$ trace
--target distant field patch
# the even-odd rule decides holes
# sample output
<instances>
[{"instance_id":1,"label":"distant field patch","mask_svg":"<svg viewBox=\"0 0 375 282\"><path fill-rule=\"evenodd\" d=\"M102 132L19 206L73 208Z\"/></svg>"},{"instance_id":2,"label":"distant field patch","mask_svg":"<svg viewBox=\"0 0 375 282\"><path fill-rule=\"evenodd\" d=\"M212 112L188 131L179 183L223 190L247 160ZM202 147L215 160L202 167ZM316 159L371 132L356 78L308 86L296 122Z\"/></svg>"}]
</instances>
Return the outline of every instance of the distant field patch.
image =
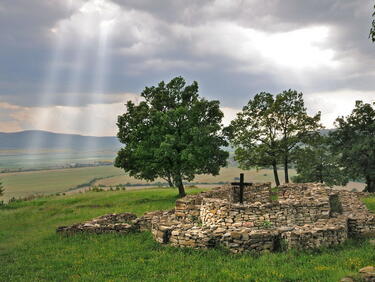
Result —
<instances>
[{"instance_id":1,"label":"distant field patch","mask_svg":"<svg viewBox=\"0 0 375 282\"><path fill-rule=\"evenodd\" d=\"M272 170L268 169L262 169L258 170L254 169L250 170L243 170L239 168L235 167L229 167L227 168L222 168L219 175L215 176L209 175L197 175L192 182L195 183L208 183L206 184L225 182L233 182L237 176L238 178L240 173L245 173L245 180L249 182L273 182L273 174ZM134 184L145 184L149 182L141 180L135 179L124 174L117 176L99 180L94 183L97 185L114 186L120 184L126 185L127 183ZM295 170L291 168L290 173L291 177L296 174ZM166 182L162 179L158 179L154 182ZM280 169L279 174L282 180L282 172Z\"/></svg>"},{"instance_id":2,"label":"distant field patch","mask_svg":"<svg viewBox=\"0 0 375 282\"><path fill-rule=\"evenodd\" d=\"M17 198L35 194L48 194L64 192L79 185L90 182L92 179L124 174L121 170L111 166L102 166L100 167L76 168L68 169L47 170L27 172L11 173L6 173L0 174L0 179L2 179L5 189L5 194L3 199L7 200L13 197Z\"/></svg>"},{"instance_id":3,"label":"distant field patch","mask_svg":"<svg viewBox=\"0 0 375 282\"><path fill-rule=\"evenodd\" d=\"M24 197L35 194L49 194L65 192L75 188L80 188L91 185L102 185L108 188L121 184L130 189L139 188L147 184L155 187L160 185L160 183L166 184L164 179L157 179L151 183L144 180L136 179L125 174L123 170L110 166L100 166L96 167L90 167L48 170L8 173L0 173L0 178L3 182L6 189L4 197L0 199L6 201L13 197L17 198ZM198 187L207 188L218 186L224 183L232 182L237 179L242 171L245 175L245 181L252 182L273 182L273 172L269 169L253 170L244 171L236 167L230 167L226 168L222 168L219 175L215 176L209 175L198 175L191 184L186 184L186 186L194 185ZM363 189L364 184L352 182L345 188L349 190L355 188L359 191ZM290 169L290 174L292 177L296 173L294 169ZM281 169L279 173L281 181L283 179Z\"/></svg>"}]
</instances>

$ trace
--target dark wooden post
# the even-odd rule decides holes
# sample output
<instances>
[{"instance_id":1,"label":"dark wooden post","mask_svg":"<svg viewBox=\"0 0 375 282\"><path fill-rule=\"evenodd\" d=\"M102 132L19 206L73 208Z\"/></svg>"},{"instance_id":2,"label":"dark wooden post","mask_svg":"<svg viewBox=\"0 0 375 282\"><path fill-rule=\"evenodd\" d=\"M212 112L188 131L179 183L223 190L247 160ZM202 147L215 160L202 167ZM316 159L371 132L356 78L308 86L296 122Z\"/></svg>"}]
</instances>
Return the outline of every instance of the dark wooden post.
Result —
<instances>
[{"instance_id":1,"label":"dark wooden post","mask_svg":"<svg viewBox=\"0 0 375 282\"><path fill-rule=\"evenodd\" d=\"M240 188L239 190L240 194L239 196L239 200L242 205L243 201L244 187L244 174L242 173L240 173L240 183L239 188Z\"/></svg>"}]
</instances>

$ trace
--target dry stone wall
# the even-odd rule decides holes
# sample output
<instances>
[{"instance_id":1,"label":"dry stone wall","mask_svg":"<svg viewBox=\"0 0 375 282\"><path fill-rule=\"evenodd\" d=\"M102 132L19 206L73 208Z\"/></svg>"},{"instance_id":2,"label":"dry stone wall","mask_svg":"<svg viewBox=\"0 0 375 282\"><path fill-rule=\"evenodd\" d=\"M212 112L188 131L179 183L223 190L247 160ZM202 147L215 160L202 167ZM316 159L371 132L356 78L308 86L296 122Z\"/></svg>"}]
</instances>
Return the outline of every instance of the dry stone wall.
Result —
<instances>
[{"instance_id":1,"label":"dry stone wall","mask_svg":"<svg viewBox=\"0 0 375 282\"><path fill-rule=\"evenodd\" d=\"M292 184L280 186L277 191L271 189L270 183L245 186L243 204L238 203L239 196L237 187L225 186L195 195L185 197L176 201L175 210L150 212L138 218L134 215L129 213L108 215L83 223L58 228L57 232L68 234L80 232L99 233L116 232L125 234L130 232L151 231L156 241L162 244L170 244L177 247L206 248L221 246L235 253L250 251L260 252L290 249L309 249L324 246L328 247L343 243L347 238L366 237L375 237L375 215L368 211L360 199L369 194L332 190L320 184Z\"/></svg>"},{"instance_id":2,"label":"dry stone wall","mask_svg":"<svg viewBox=\"0 0 375 282\"><path fill-rule=\"evenodd\" d=\"M247 186L244 187L243 200L244 202L251 203L259 202L263 203L267 203L272 201L272 195L273 195L271 187L271 183L258 183ZM238 187L234 186L232 186L230 190L229 197L230 202L237 203L239 202L240 198L240 191ZM214 197L217 198L223 199L223 197Z\"/></svg>"},{"instance_id":3,"label":"dry stone wall","mask_svg":"<svg viewBox=\"0 0 375 282\"><path fill-rule=\"evenodd\" d=\"M233 225L236 227L252 227L255 229L261 229L270 225L278 227L283 226L289 226L310 224L320 219L325 219L329 218L330 208L328 200L324 201L302 201L289 203L284 201L267 203L256 202L249 204L236 204L238 203L228 204L226 201L218 199L204 199L201 206L200 215L203 225L208 225L229 226Z\"/></svg>"}]
</instances>

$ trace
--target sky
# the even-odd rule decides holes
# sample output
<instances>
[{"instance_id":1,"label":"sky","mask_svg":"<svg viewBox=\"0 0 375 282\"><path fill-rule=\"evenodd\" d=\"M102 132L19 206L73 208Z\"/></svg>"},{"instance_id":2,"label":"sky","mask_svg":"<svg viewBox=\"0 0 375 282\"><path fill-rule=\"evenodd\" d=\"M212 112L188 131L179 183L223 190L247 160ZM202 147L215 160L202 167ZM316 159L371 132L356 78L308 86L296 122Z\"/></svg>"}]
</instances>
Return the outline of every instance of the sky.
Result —
<instances>
[{"instance_id":1,"label":"sky","mask_svg":"<svg viewBox=\"0 0 375 282\"><path fill-rule=\"evenodd\" d=\"M145 87L155 85L162 80L167 81L180 74L190 83L195 80L199 83L200 95L208 99L220 100L222 109L225 115L223 122L227 125L249 100L260 91L276 94L288 89L294 89L303 93L309 115L322 111L322 122L326 128L332 128L336 117L350 114L356 100L375 101L375 44L368 38L374 4L372 0L215 0L160 0L1 0L0 8L0 132L11 132L25 130L45 130L62 133L102 136L114 136L117 131L116 124L117 116L126 111L125 103L129 100L140 102L140 94Z\"/></svg>"}]
</instances>

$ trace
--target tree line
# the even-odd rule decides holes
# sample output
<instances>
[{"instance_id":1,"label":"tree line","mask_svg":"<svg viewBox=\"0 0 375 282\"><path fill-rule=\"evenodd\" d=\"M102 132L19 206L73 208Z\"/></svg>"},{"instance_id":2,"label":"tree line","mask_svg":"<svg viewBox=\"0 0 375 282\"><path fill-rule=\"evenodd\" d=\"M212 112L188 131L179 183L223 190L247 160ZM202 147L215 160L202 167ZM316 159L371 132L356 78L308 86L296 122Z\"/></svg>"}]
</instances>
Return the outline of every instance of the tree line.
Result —
<instances>
[{"instance_id":1,"label":"tree line","mask_svg":"<svg viewBox=\"0 0 375 282\"><path fill-rule=\"evenodd\" d=\"M165 179L171 187L178 187L180 197L185 195L183 181L192 181L197 174L205 174L218 175L221 167L226 166L229 155L226 149L230 144L235 150L235 159L243 169L272 167L276 186L281 184L278 168L283 167L284 183L290 183L289 170L292 166L296 168L298 174L292 180L296 182L320 182L329 185L345 185L350 179L366 181L366 190L375 193L375 103L371 104L357 101L351 114L346 117L337 117L334 128L326 135L320 122L321 114L309 115L305 106L302 93L290 89L275 95L264 92L254 95L228 126L224 127L222 123L223 114L218 100L210 101L199 96L198 83L194 81L191 85L187 85L183 77L176 77L166 84L163 80L156 86L146 87L142 93L143 101L137 105L129 100L126 105L127 111L118 118L118 138L125 146L119 151L115 161L115 166L122 168L133 177L152 181L159 177Z\"/></svg>"}]
</instances>

